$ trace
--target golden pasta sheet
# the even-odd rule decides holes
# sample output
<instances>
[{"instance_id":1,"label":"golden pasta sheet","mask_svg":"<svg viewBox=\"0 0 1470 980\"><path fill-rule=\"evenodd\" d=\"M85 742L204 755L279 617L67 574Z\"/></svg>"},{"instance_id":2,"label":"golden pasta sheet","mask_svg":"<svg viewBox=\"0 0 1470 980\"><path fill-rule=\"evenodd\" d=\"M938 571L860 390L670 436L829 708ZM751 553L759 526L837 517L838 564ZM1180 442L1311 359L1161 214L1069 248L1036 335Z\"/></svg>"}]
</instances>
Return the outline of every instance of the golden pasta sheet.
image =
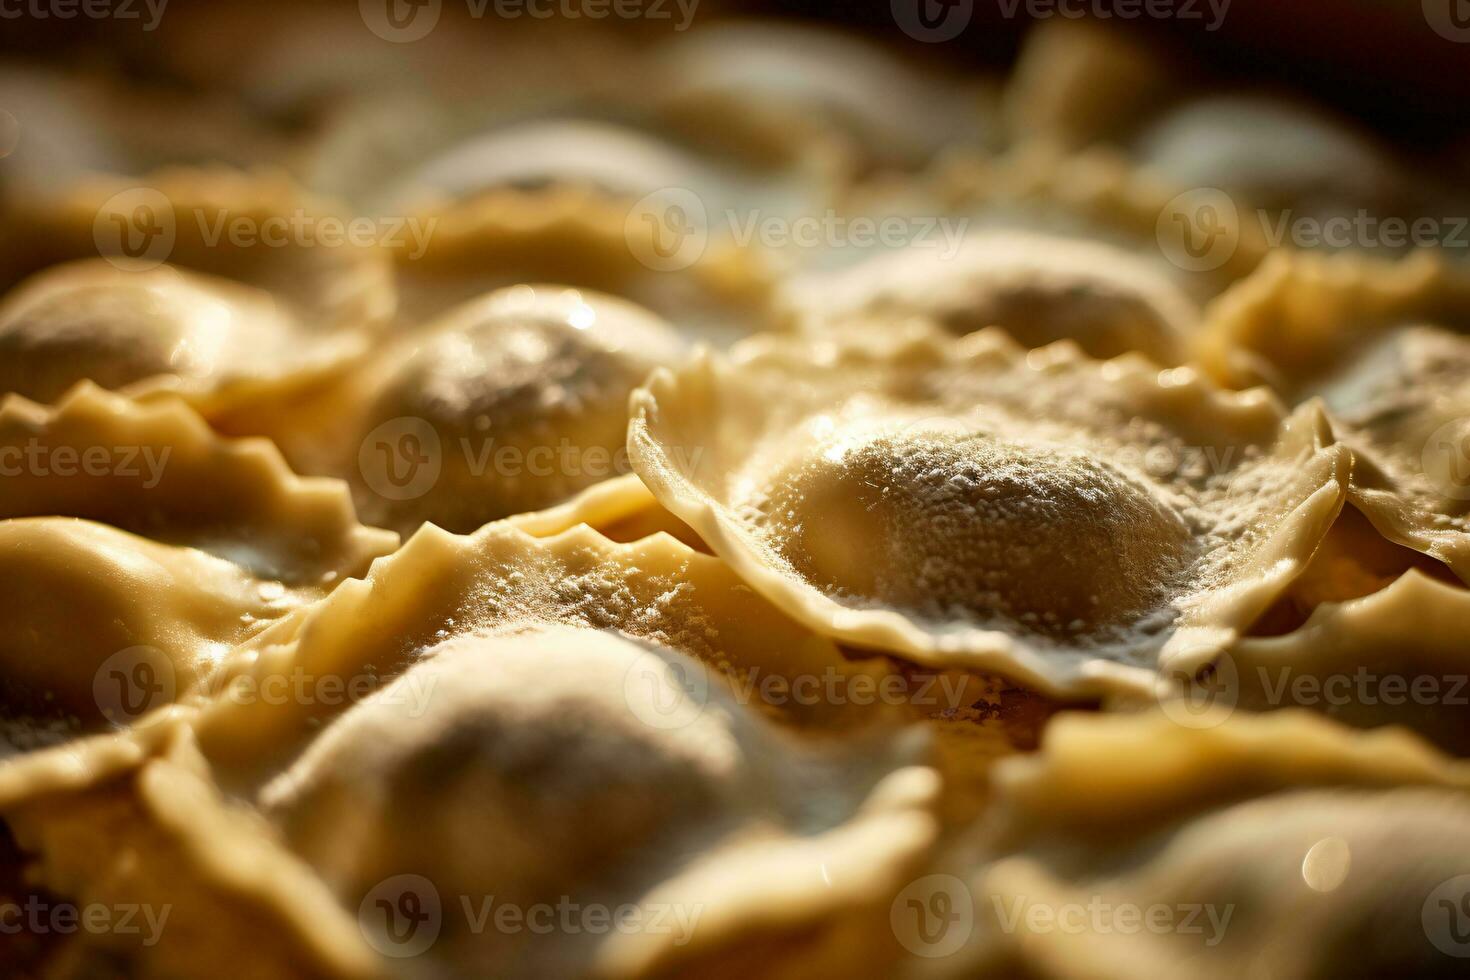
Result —
<instances>
[{"instance_id":1,"label":"golden pasta sheet","mask_svg":"<svg viewBox=\"0 0 1470 980\"><path fill-rule=\"evenodd\" d=\"M724 564L661 535L618 545L585 528L538 540L502 523L461 538L427 527L366 577L232 652L210 692L142 747L133 772L146 803L192 850L176 873L216 904L234 905L249 864L231 849L240 831L193 834L188 814L198 812L217 824L267 820L252 847L285 877L263 875L249 895L254 916L311 917L318 893L286 894L283 883L304 864L361 928L314 936L333 962L351 962L364 952L388 966L409 954L449 972L639 976L740 955L826 956L834 951L830 932L854 916L880 923L888 894L935 842L938 778L924 761L924 737L893 726L916 717L908 703L871 700L892 670L881 661L856 662L740 585ZM532 930L526 924L562 903L579 915L572 927ZM28 811L58 796L54 782L10 805ZM583 908L625 926L579 928ZM483 918L505 906L524 916L519 927ZM229 918L210 940L228 949ZM66 866L42 847L45 867ZM71 889L91 885L77 869Z\"/></svg>"},{"instance_id":2,"label":"golden pasta sheet","mask_svg":"<svg viewBox=\"0 0 1470 980\"><path fill-rule=\"evenodd\" d=\"M13 203L0 239L0 286L8 288L36 271L60 262L101 256L125 271L142 271L167 263L263 290L272 297L283 315L314 334L381 324L394 310L390 260L379 228L350 222L334 202L315 198L280 173L213 168L167 168L140 177L90 176L53 191Z\"/></svg>"},{"instance_id":3,"label":"golden pasta sheet","mask_svg":"<svg viewBox=\"0 0 1470 980\"><path fill-rule=\"evenodd\" d=\"M0 407L0 531L7 629L3 649L8 743L22 746L109 723L124 725L194 689L233 645L368 568L372 559L394 549L397 535L359 525L343 483L296 478L268 442L224 440L212 433L203 420L178 401L142 405L82 384L50 409L11 395Z\"/></svg>"},{"instance_id":4,"label":"golden pasta sheet","mask_svg":"<svg viewBox=\"0 0 1470 980\"><path fill-rule=\"evenodd\" d=\"M736 348L729 360L707 355L678 372L660 371L634 397L629 442L633 466L666 508L686 522L754 588L815 629L859 646L893 651L921 661L996 671L1050 692L1076 694L1147 684L1156 666L1191 670L1249 626L1302 569L1344 503L1350 456L1334 442L1319 407L1308 405L1289 417L1264 390L1235 394L1216 389L1187 368L1163 371L1139 356L1094 362L1066 343L1026 353L997 330L954 339L924 324L895 324L890 334L802 341L764 337Z\"/></svg>"},{"instance_id":5,"label":"golden pasta sheet","mask_svg":"<svg viewBox=\"0 0 1470 980\"><path fill-rule=\"evenodd\" d=\"M1470 399L1470 341L1464 333L1470 321L1470 276L1435 253L1424 251L1398 262L1347 255L1282 254L1221 299L1208 318L1201 361L1227 380L1253 376L1268 379L1288 398L1322 397L1342 437L1356 454L1351 500L1387 539L1444 563L1462 579L1470 581Z\"/></svg>"},{"instance_id":6,"label":"golden pasta sheet","mask_svg":"<svg viewBox=\"0 0 1470 980\"><path fill-rule=\"evenodd\" d=\"M1206 727L1184 728L1165 714L1061 717L1051 724L1038 755L1005 762L997 772L996 809L936 872L910 883L893 912L899 938L935 976L1014 975L1061 978L1125 975L1231 977L1258 971L1285 978L1409 971L1418 975L1455 976L1466 949L1459 913L1470 881L1470 852L1459 829L1470 810L1466 770L1403 732L1360 734L1299 711L1265 716L1238 714Z\"/></svg>"},{"instance_id":7,"label":"golden pasta sheet","mask_svg":"<svg viewBox=\"0 0 1470 980\"><path fill-rule=\"evenodd\" d=\"M591 486L629 472L624 447L629 393L657 366L680 363L687 344L666 321L624 300L562 286L521 284L470 300L429 324L379 348L358 368L295 407L276 435L287 456L300 471L340 476L350 483L364 520L409 534L426 521L457 532L468 532L491 520L561 504Z\"/></svg>"},{"instance_id":8,"label":"golden pasta sheet","mask_svg":"<svg viewBox=\"0 0 1470 980\"><path fill-rule=\"evenodd\" d=\"M842 329L856 319L872 319L881 330L885 323L917 316L929 317L958 335L998 325L1028 349L1070 339L1093 357L1107 358L1136 351L1166 366L1181 363L1201 311L1187 292L1149 260L1103 242L1037 232L997 230L972 232L951 249L932 242L923 247L886 252L833 275L814 275L793 282L787 301L801 320L817 328Z\"/></svg>"}]
</instances>

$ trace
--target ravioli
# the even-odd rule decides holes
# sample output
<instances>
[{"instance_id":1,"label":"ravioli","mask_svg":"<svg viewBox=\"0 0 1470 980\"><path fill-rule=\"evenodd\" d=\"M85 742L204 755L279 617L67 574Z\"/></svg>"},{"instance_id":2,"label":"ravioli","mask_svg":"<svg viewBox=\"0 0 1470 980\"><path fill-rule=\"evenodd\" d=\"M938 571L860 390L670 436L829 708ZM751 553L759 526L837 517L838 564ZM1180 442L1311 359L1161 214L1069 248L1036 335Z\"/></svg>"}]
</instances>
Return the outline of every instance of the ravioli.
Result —
<instances>
[{"instance_id":1,"label":"ravioli","mask_svg":"<svg viewBox=\"0 0 1470 980\"><path fill-rule=\"evenodd\" d=\"M11 395L0 407L0 532L8 629L0 649L7 679L3 701L9 745L28 745L108 722L121 726L197 687L235 644L330 590L397 546L396 534L358 525L344 486L330 481L303 481L288 472L276 451L265 442L229 442L212 434L202 419L176 401L143 406L83 384L50 409Z\"/></svg>"},{"instance_id":2,"label":"ravioli","mask_svg":"<svg viewBox=\"0 0 1470 980\"><path fill-rule=\"evenodd\" d=\"M463 533L497 518L560 504L595 483L627 472L624 446L628 394L656 366L678 362L684 355L685 343L667 323L636 306L610 297L560 286L518 285L477 298L379 351L357 371L312 398L284 424L277 440L300 471L344 477L352 486L359 510L368 522L409 533L426 521Z\"/></svg>"},{"instance_id":3,"label":"ravioli","mask_svg":"<svg viewBox=\"0 0 1470 980\"><path fill-rule=\"evenodd\" d=\"M1352 485L1352 502L1391 541L1443 562L1464 581L1470 581L1470 485L1466 470L1466 421L1470 414L1470 341L1464 333L1470 321L1470 278L1430 251L1396 262L1345 256L1293 255L1276 259L1219 301L1202 336L1202 362L1225 380L1264 376L1290 399L1320 394L1358 458Z\"/></svg>"},{"instance_id":4,"label":"ravioli","mask_svg":"<svg viewBox=\"0 0 1470 980\"><path fill-rule=\"evenodd\" d=\"M1414 730L1446 751L1462 757L1470 754L1464 716L1470 700L1470 656L1464 648L1463 626L1470 621L1470 591L1411 571L1381 590L1361 598L1320 606L1301 628L1282 636L1245 638L1232 648L1215 671L1222 699L1243 709L1262 710L1303 707L1331 715L1336 721L1364 728L1394 725Z\"/></svg>"},{"instance_id":5,"label":"ravioli","mask_svg":"<svg viewBox=\"0 0 1470 980\"><path fill-rule=\"evenodd\" d=\"M628 447L634 468L667 509L686 522L754 588L812 628L858 646L887 650L921 661L995 671L1053 694L1077 695L1147 685L1155 665L1192 670L1253 621L1301 570L1344 503L1350 456L1333 439L1316 405L1288 417L1265 391L1231 394L1201 382L1189 368L1163 372L1139 357L1094 362L1066 343L1027 353L996 330L954 339L912 323L883 337L802 341L766 337L737 347L728 361L706 355L678 373L660 371L634 395Z\"/></svg>"},{"instance_id":6,"label":"ravioli","mask_svg":"<svg viewBox=\"0 0 1470 980\"><path fill-rule=\"evenodd\" d=\"M1283 98L1247 95L1222 95L1190 99L1156 118L1134 138L1139 162L1181 187L1224 188L1259 206L1274 209L1299 209L1321 215L1340 214L1344 209L1368 207L1391 214L1394 203L1404 201L1406 193L1393 162L1369 137L1320 109Z\"/></svg>"},{"instance_id":7,"label":"ravioli","mask_svg":"<svg viewBox=\"0 0 1470 980\"><path fill-rule=\"evenodd\" d=\"M408 236L394 252L400 323L414 328L485 292L524 283L553 282L621 297L657 311L690 337L722 346L774 322L771 306L772 269L756 246L739 247L720 231L716 206L678 186L639 200L609 195L590 187L551 183L534 189L490 193L465 202L415 211L408 221L421 240Z\"/></svg>"},{"instance_id":8,"label":"ravioli","mask_svg":"<svg viewBox=\"0 0 1470 980\"><path fill-rule=\"evenodd\" d=\"M1098 242L1017 231L992 231L970 234L953 254L938 248L905 249L872 259L834 276L794 284L792 304L804 320L838 324L865 316L881 321L916 316L932 318L953 333L961 334L999 325L1025 347L1039 347L1063 339L1072 340L1093 357L1107 358L1136 350L1161 364L1176 365L1182 360L1187 338L1195 328L1200 310L1186 293L1149 263L1121 249Z\"/></svg>"},{"instance_id":9,"label":"ravioli","mask_svg":"<svg viewBox=\"0 0 1470 980\"><path fill-rule=\"evenodd\" d=\"M250 414L253 409L281 403L346 367L366 349L365 337L349 334L325 338L296 320L266 291L167 265L143 271L125 271L100 258L56 265L28 279L0 300L0 390L44 402L55 401L80 380L137 396L176 392L213 420Z\"/></svg>"},{"instance_id":10,"label":"ravioli","mask_svg":"<svg viewBox=\"0 0 1470 980\"><path fill-rule=\"evenodd\" d=\"M441 969L521 975L556 969L631 977L739 948L777 950L786 938L827 927L832 916L870 913L934 841L935 774L919 762L924 742L881 724L913 717L903 710L801 695L800 677L829 677L843 685L887 675L880 662L854 663L739 585L723 564L659 536L620 546L582 527L552 539L534 539L507 525L493 525L463 539L428 527L370 574L231 653L208 697L188 708L176 738L198 737L198 758L226 792L258 806L296 857L318 872L348 914L359 914L365 939L338 951L342 960L363 942L390 957L401 953L374 900L441 899L436 941L420 950ZM542 937L471 929L457 897L486 898L493 882L494 901L526 907L565 900L613 909L632 904L644 915L684 909L681 932L645 930ZM223 834L200 840L185 870L208 877L233 866ZM183 816L170 806L210 806L205 799L153 802L171 824ZM141 762L146 775L168 754L155 734ZM292 697L271 697L272 678L302 678ZM785 883L777 896L765 887L778 867ZM279 892L271 904L300 907ZM94 741L82 756L109 751ZM41 805L25 796L9 808Z\"/></svg>"},{"instance_id":11,"label":"ravioli","mask_svg":"<svg viewBox=\"0 0 1470 980\"><path fill-rule=\"evenodd\" d=\"M1280 978L1411 970L1420 975L1455 975L1463 947L1444 912L1460 901L1470 858L1459 829L1470 810L1466 770L1403 733L1356 734L1304 713L1233 717L1212 728L1185 729L1159 713L1141 716L1072 716L1052 722L1039 755L1007 762L998 772L997 808L948 867L959 873L921 880L963 914L942 926L937 939L894 915L916 952L930 955L961 947L941 975L1014 974L1043 977L1114 975L1231 977L1258 970Z\"/></svg>"},{"instance_id":12,"label":"ravioli","mask_svg":"<svg viewBox=\"0 0 1470 980\"><path fill-rule=\"evenodd\" d=\"M101 256L130 271L152 268L164 262L263 290L273 297L282 314L315 333L380 326L393 312L394 298L389 255L379 244L350 234L334 203L313 198L282 176L225 169L177 168L157 171L141 178L89 177L54 193L15 202L0 236L0 287L8 288L36 271L60 262Z\"/></svg>"},{"instance_id":13,"label":"ravioli","mask_svg":"<svg viewBox=\"0 0 1470 980\"><path fill-rule=\"evenodd\" d=\"M848 171L859 172L881 166L918 167L945 146L985 143L995 138L994 95L982 86L927 73L858 37L788 23L748 20L707 26L662 44L651 53L656 99L666 114L690 128L746 148L762 148L779 157L797 161L823 153L840 154Z\"/></svg>"}]
</instances>

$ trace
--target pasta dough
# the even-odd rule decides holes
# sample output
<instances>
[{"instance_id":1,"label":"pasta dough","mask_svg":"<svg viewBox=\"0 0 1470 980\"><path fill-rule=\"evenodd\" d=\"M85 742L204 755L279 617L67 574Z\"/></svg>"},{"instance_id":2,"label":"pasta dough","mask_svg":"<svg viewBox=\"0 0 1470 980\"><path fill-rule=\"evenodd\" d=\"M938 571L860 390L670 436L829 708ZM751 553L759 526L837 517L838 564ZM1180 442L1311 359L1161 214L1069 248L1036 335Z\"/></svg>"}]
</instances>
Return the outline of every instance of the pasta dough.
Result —
<instances>
[{"instance_id":1,"label":"pasta dough","mask_svg":"<svg viewBox=\"0 0 1470 980\"><path fill-rule=\"evenodd\" d=\"M1301 569L1342 506L1350 458L1333 440L1317 407L1308 406L1289 419L1265 392L1231 395L1199 381L1190 370L1163 373L1140 358L1093 362L1066 344L1026 353L996 331L954 340L918 323L884 338L750 342L725 362L708 356L678 373L660 372L634 396L629 448L635 469L667 509L685 521L752 586L815 629L859 645L898 652L923 662L960 663L1003 673L1052 692L1075 693L1143 683L1156 658L1186 671L1205 663L1210 649L1248 626Z\"/></svg>"},{"instance_id":2,"label":"pasta dough","mask_svg":"<svg viewBox=\"0 0 1470 980\"><path fill-rule=\"evenodd\" d=\"M40 402L53 402L80 380L136 395L176 391L210 417L245 416L264 405L286 401L302 389L342 370L365 350L364 336L319 337L285 312L268 292L166 265L143 271L125 271L99 258L51 267L10 292L0 304L0 391L18 393Z\"/></svg>"},{"instance_id":3,"label":"pasta dough","mask_svg":"<svg viewBox=\"0 0 1470 980\"><path fill-rule=\"evenodd\" d=\"M1470 319L1470 278L1432 253L1424 251L1398 263L1352 256L1282 255L1220 299L1202 336L1202 361L1227 381L1264 376L1289 399L1320 395L1331 409L1345 440L1359 456L1352 484L1352 501L1390 541L1427 554L1470 582L1470 527L1467 523L1466 418L1470 416L1470 385L1465 381L1470 349L1464 330Z\"/></svg>"},{"instance_id":4,"label":"pasta dough","mask_svg":"<svg viewBox=\"0 0 1470 980\"><path fill-rule=\"evenodd\" d=\"M1136 350L1164 365L1178 364L1200 312L1186 293L1150 264L1118 248L1100 243L1038 233L994 231L971 234L953 255L936 247L889 252L832 277L817 277L796 286L793 304L801 317L821 323L839 324L862 317L883 323L914 316L931 317L952 332L959 334L999 325L1025 347L1035 348L1060 340L1072 340L1093 357L1108 358Z\"/></svg>"},{"instance_id":5,"label":"pasta dough","mask_svg":"<svg viewBox=\"0 0 1470 980\"><path fill-rule=\"evenodd\" d=\"M971 915L946 930L965 935L964 953L948 962L944 975L967 976L990 971L1048 977L1107 975L1174 976L1183 969L1206 977L1230 977L1256 968L1284 978L1411 967L1427 975L1451 975L1458 967L1455 944L1436 899L1455 902L1469 859L1457 828L1467 809L1465 770L1402 733L1355 734L1304 713L1233 717L1213 727L1187 729L1158 714L1129 717L1064 717L1051 723L1040 755L1005 763L998 775L997 806L959 860L981 860L979 872L937 882L955 904L970 898ZM1372 931L1377 941L1363 945L1344 938ZM943 932L930 949L953 940Z\"/></svg>"},{"instance_id":6,"label":"pasta dough","mask_svg":"<svg viewBox=\"0 0 1470 980\"><path fill-rule=\"evenodd\" d=\"M83 384L50 409L11 396L0 408L0 532L7 630L0 650L6 681L3 703L9 745L28 746L107 722L123 725L199 686L232 646L296 608L322 596L396 546L396 535L357 524L344 486L330 481L303 481L288 472L275 449L262 442L231 443L212 434L199 417L177 402L143 406Z\"/></svg>"},{"instance_id":7,"label":"pasta dough","mask_svg":"<svg viewBox=\"0 0 1470 980\"><path fill-rule=\"evenodd\" d=\"M657 365L676 363L684 356L684 343L667 323L630 303L565 287L520 285L479 297L379 351L359 370L317 396L290 420L278 439L301 471L342 476L352 484L358 507L367 521L409 533L425 522L465 533L492 519L559 504L593 484L627 471L622 453L628 393Z\"/></svg>"}]
</instances>

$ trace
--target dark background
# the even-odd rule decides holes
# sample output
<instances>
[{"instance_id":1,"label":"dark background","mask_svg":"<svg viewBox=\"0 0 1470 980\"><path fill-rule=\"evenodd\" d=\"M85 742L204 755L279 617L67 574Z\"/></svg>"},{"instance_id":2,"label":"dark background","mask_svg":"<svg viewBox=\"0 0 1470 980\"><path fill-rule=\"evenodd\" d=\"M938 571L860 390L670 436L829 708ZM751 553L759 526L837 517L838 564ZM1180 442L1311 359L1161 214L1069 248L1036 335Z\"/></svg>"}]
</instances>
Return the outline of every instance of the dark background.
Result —
<instances>
[{"instance_id":1,"label":"dark background","mask_svg":"<svg viewBox=\"0 0 1470 980\"><path fill-rule=\"evenodd\" d=\"M1470 19L1470 0L1233 0L1219 30L1207 32L1202 21L1136 19L1125 22L1127 31L1156 38L1184 56L1201 77L1271 84L1297 90L1364 121L1387 136L1432 148L1470 134L1470 43L1454 43L1429 28L1421 3L1459 4L1462 17ZM800 0L747 3L701 0L696 21L716 16L771 15L838 22L906 46L925 59L1002 69L1014 58L1029 23L1003 16L998 0L935 0L974 4L969 27L954 41L925 45L907 40L895 27L888 0L856 0L840 3ZM133 76L154 77L145 35L111 21L21 19L0 19L0 52L117 68ZM261 0L249 6L274 20L326 0ZM230 5L241 0L170 0L163 22L180 9L200 4ZM487 29L485 22L466 26L466 30ZM239 37L239 45L250 45L250 37Z\"/></svg>"}]
</instances>

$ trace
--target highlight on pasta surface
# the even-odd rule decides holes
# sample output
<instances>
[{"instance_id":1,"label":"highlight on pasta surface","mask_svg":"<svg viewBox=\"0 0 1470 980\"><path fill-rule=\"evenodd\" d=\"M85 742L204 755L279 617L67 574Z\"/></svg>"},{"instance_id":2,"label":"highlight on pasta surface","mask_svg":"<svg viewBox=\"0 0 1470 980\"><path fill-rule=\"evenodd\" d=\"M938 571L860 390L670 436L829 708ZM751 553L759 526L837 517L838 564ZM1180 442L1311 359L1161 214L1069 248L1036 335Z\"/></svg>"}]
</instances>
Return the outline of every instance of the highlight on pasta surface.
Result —
<instances>
[{"instance_id":1,"label":"highlight on pasta surface","mask_svg":"<svg viewBox=\"0 0 1470 980\"><path fill-rule=\"evenodd\" d=\"M1462 976L1470 950L1470 193L1466 31L1451 3L1389 4L1370 12L1249 0L1196 4L741 5L720 0L527 3L245 2L68 5L42 0L4 18L0 72L0 977L126 980L213 976L379 980L877 977L1085 980Z\"/></svg>"}]
</instances>

